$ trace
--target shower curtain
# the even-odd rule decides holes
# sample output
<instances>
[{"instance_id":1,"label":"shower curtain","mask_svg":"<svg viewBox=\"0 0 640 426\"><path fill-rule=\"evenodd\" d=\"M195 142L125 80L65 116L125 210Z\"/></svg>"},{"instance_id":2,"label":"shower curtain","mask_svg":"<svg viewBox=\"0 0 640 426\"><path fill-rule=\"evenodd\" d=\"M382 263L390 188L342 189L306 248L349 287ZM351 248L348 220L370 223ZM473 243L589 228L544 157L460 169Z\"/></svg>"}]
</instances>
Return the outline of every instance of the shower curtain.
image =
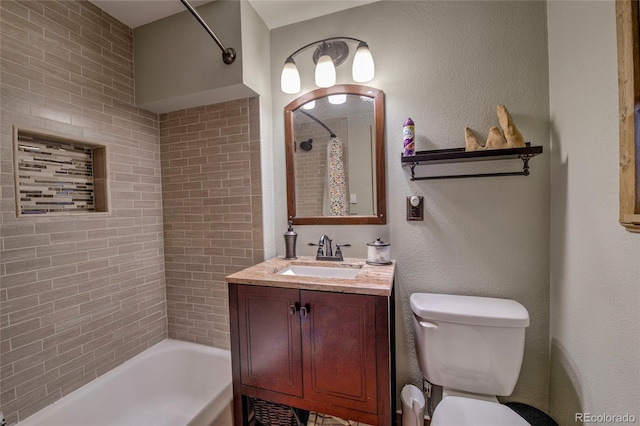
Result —
<instances>
[{"instance_id":1,"label":"shower curtain","mask_svg":"<svg viewBox=\"0 0 640 426\"><path fill-rule=\"evenodd\" d=\"M346 216L350 214L349 209L349 200L347 194L347 185L345 172L344 157L342 141L337 137L332 137L328 144L327 151L326 173L324 185L323 215L328 216Z\"/></svg>"}]
</instances>

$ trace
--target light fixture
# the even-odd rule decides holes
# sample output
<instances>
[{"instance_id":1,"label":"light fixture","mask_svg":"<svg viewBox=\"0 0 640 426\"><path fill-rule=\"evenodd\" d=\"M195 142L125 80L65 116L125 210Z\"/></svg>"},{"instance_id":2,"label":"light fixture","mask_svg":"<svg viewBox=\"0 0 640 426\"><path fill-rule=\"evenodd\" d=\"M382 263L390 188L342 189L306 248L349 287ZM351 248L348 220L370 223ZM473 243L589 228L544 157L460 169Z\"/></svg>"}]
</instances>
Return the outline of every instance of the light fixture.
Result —
<instances>
[{"instance_id":1,"label":"light fixture","mask_svg":"<svg viewBox=\"0 0 640 426\"><path fill-rule=\"evenodd\" d=\"M302 107L305 110L310 110L315 108L315 99L304 104Z\"/></svg>"},{"instance_id":2,"label":"light fixture","mask_svg":"<svg viewBox=\"0 0 640 426\"><path fill-rule=\"evenodd\" d=\"M297 94L300 90L300 76L295 63L292 57L288 57L286 61L282 71L281 78L281 90L285 93L292 94Z\"/></svg>"},{"instance_id":3,"label":"light fixture","mask_svg":"<svg viewBox=\"0 0 640 426\"><path fill-rule=\"evenodd\" d=\"M331 57L328 53L323 53L319 58L316 65L315 72L315 82L318 87L327 88L335 85L336 81L336 71L335 66Z\"/></svg>"},{"instance_id":4,"label":"light fixture","mask_svg":"<svg viewBox=\"0 0 640 426\"><path fill-rule=\"evenodd\" d=\"M328 97L328 101L329 103L334 105L338 105L342 104L346 102L347 95L343 93L344 94L329 95Z\"/></svg>"},{"instance_id":5,"label":"light fixture","mask_svg":"<svg viewBox=\"0 0 640 426\"><path fill-rule=\"evenodd\" d=\"M311 47L316 48L312 58L316 64L315 73L315 82L317 86L325 88L335 85L336 81L336 72L335 68L343 63L349 55L349 48L346 42L356 42L357 46L352 69L352 77L355 82L362 83L370 81L374 78L375 70L373 59L366 42L350 37L333 37L307 44L293 53L286 59L281 76L281 89L284 93L295 94L300 91L300 76L293 57L299 53Z\"/></svg>"},{"instance_id":6,"label":"light fixture","mask_svg":"<svg viewBox=\"0 0 640 426\"><path fill-rule=\"evenodd\" d=\"M370 81L374 78L375 68L373 58L369 50L367 43L362 41L358 45L354 58L352 69L353 81L361 83Z\"/></svg>"}]
</instances>

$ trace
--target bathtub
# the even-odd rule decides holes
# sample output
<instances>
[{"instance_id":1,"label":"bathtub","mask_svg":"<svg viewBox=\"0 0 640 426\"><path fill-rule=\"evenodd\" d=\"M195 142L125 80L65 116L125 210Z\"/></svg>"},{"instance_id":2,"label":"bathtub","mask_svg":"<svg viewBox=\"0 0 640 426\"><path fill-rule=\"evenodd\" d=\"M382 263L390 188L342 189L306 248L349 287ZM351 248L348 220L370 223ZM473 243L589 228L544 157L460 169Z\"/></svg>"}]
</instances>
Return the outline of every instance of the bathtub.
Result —
<instances>
[{"instance_id":1,"label":"bathtub","mask_svg":"<svg viewBox=\"0 0 640 426\"><path fill-rule=\"evenodd\" d=\"M39 425L44 426L176 426L180 425L199 426L230 426L232 422L232 384L230 355L228 351L197 344L167 339L146 350L117 367L22 421L17 426Z\"/></svg>"}]
</instances>

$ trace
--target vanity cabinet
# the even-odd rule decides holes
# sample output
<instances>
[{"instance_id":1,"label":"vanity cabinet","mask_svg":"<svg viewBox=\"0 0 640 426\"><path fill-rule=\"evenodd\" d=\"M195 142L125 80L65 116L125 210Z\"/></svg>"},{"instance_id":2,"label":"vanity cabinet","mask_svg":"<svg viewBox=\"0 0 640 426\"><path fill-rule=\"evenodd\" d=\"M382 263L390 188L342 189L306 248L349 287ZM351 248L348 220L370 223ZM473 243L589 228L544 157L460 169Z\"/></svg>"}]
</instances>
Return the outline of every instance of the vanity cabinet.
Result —
<instances>
[{"instance_id":1,"label":"vanity cabinet","mask_svg":"<svg viewBox=\"0 0 640 426\"><path fill-rule=\"evenodd\" d=\"M306 410L328 414L373 425L392 425L393 399L391 356L391 308L392 297L272 286L249 285L229 283L230 318L234 391L235 425L248 425L249 396Z\"/></svg>"}]
</instances>

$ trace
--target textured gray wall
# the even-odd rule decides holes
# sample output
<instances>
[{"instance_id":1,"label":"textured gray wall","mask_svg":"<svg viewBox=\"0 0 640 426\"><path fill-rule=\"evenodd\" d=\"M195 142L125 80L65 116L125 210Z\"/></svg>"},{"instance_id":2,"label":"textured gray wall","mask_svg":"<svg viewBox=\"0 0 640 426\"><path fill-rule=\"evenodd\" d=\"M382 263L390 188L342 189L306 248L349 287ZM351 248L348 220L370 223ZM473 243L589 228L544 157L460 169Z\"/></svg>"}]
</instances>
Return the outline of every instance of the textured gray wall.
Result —
<instances>
[{"instance_id":1,"label":"textured gray wall","mask_svg":"<svg viewBox=\"0 0 640 426\"><path fill-rule=\"evenodd\" d=\"M378 237L391 242L392 255L397 261L396 289L398 390L409 381L418 384L421 376L415 356L408 298L412 292L455 293L513 298L524 304L531 314L531 325L527 331L524 365L517 388L511 398L546 409L548 388L549 283L549 152L532 160L532 176L413 182L400 164L402 123L409 116L415 121L419 149L464 147L464 127L469 126L485 137L490 126L497 125L495 109L500 102L507 105L525 138L535 144L549 148L548 71L545 2L407 2L383 1L273 30L271 34L271 68L273 95L276 235L286 230L286 187L284 169L283 107L295 97L279 92L279 73L286 57L303 45L319 39L341 35L363 39L368 42L376 63L376 78L368 84L383 90L386 98L387 194L388 224L383 226L298 226L299 253L312 255L305 244L325 234L353 244L347 256L366 257L366 243ZM405 217L405 198L413 194L425 196L425 222L406 222ZM314 89L311 50L297 56L296 61L301 72L303 93ZM338 71L338 83L351 83L349 59ZM276 238L278 254L284 253L282 239Z\"/></svg>"},{"instance_id":2,"label":"textured gray wall","mask_svg":"<svg viewBox=\"0 0 640 426\"><path fill-rule=\"evenodd\" d=\"M550 412L560 424L575 424L575 413L585 412L612 415L629 413L640 419L640 302L640 234L630 234L618 223L619 205L618 95L615 8L614 2L553 2L548 3L550 86L552 204L551 209L551 332Z\"/></svg>"},{"instance_id":3,"label":"textured gray wall","mask_svg":"<svg viewBox=\"0 0 640 426\"><path fill-rule=\"evenodd\" d=\"M222 60L221 51L214 41L195 18L187 11L138 27L134 31L136 104L158 113L174 111L179 109L252 96L255 94L243 85L243 56L241 30L241 10L239 1L216 1L199 7L197 11L226 47L233 47L237 53L237 58L234 63L227 65Z\"/></svg>"}]
</instances>

